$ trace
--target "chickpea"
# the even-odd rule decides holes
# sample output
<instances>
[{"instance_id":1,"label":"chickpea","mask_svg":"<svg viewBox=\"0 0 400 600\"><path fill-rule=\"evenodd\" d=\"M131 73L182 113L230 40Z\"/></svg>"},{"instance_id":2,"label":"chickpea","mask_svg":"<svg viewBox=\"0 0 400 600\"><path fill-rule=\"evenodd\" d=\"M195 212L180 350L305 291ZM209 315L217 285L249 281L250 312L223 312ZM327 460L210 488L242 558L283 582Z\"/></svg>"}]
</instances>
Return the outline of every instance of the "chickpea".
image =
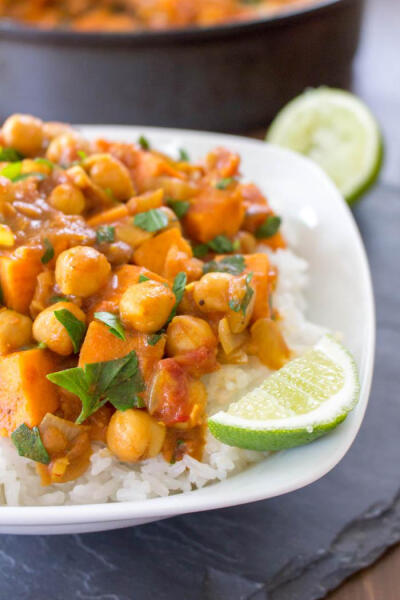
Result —
<instances>
[{"instance_id":1,"label":"chickpea","mask_svg":"<svg viewBox=\"0 0 400 600\"><path fill-rule=\"evenodd\" d=\"M161 329L166 322L175 304L176 300L175 296L171 289L161 283L149 280L129 286L122 296L120 303L120 314L122 319L138 330L147 333L153 333Z\"/></svg>"},{"instance_id":2,"label":"chickpea","mask_svg":"<svg viewBox=\"0 0 400 600\"><path fill-rule=\"evenodd\" d=\"M41 173L44 175L50 175L52 169L48 164L42 163L36 161L32 159L23 159L21 165L21 174L27 175L33 173Z\"/></svg>"},{"instance_id":3,"label":"chickpea","mask_svg":"<svg viewBox=\"0 0 400 600\"><path fill-rule=\"evenodd\" d=\"M16 350L28 344L32 341L32 322L29 317L9 309L2 309L0 312L0 354L5 354Z\"/></svg>"},{"instance_id":4,"label":"chickpea","mask_svg":"<svg viewBox=\"0 0 400 600\"><path fill-rule=\"evenodd\" d=\"M103 155L92 155L86 160L84 165L88 170L90 176L94 183L105 190L108 189L111 191L113 197L118 200L126 200L134 194L134 190L133 183L128 170L124 164L117 159L110 155L105 154Z\"/></svg>"},{"instance_id":5,"label":"chickpea","mask_svg":"<svg viewBox=\"0 0 400 600\"><path fill-rule=\"evenodd\" d=\"M205 320L191 316L184 315L174 317L167 329L167 339L166 348L169 356L174 356L191 351L203 346L215 348L217 344L216 338L210 326Z\"/></svg>"},{"instance_id":6,"label":"chickpea","mask_svg":"<svg viewBox=\"0 0 400 600\"><path fill-rule=\"evenodd\" d=\"M76 160L80 160L78 153L79 151L88 152L89 150L89 145L87 141L74 131L63 133L51 140L46 152L46 157L53 162L63 165L67 165L70 164Z\"/></svg>"},{"instance_id":7,"label":"chickpea","mask_svg":"<svg viewBox=\"0 0 400 600\"><path fill-rule=\"evenodd\" d=\"M76 186L65 183L56 186L52 191L49 200L50 204L55 208L65 214L72 215L79 215L85 210L85 198L81 191Z\"/></svg>"},{"instance_id":8,"label":"chickpea","mask_svg":"<svg viewBox=\"0 0 400 600\"><path fill-rule=\"evenodd\" d=\"M9 117L4 123L2 131L3 137L6 145L15 149L25 156L34 156L40 153L44 141L43 124L41 120L29 115L20 114L16 114Z\"/></svg>"},{"instance_id":9,"label":"chickpea","mask_svg":"<svg viewBox=\"0 0 400 600\"><path fill-rule=\"evenodd\" d=\"M197 306L203 312L223 312L227 311L229 307L228 302L228 294L229 284L233 276L225 273L208 273L202 277L199 281L194 283L193 296Z\"/></svg>"},{"instance_id":10,"label":"chickpea","mask_svg":"<svg viewBox=\"0 0 400 600\"><path fill-rule=\"evenodd\" d=\"M160 453L165 438L166 430L165 425L159 423L144 410L134 409L129 409L124 412L117 410L111 418L107 431L107 444L111 452L117 456L120 460L130 462L135 462L153 457Z\"/></svg>"},{"instance_id":11,"label":"chickpea","mask_svg":"<svg viewBox=\"0 0 400 600\"><path fill-rule=\"evenodd\" d=\"M242 333L248 325L252 315L256 298L255 292L251 285L251 280L249 274L245 274L241 276L232 278L229 284L229 288L228 292L229 298L229 308L226 315L229 325L230 331L234 334Z\"/></svg>"},{"instance_id":12,"label":"chickpea","mask_svg":"<svg viewBox=\"0 0 400 600\"><path fill-rule=\"evenodd\" d=\"M63 294L87 297L97 292L106 283L111 270L111 267L105 256L92 247L82 246L76 246L62 252L57 259L55 272L56 282Z\"/></svg>"},{"instance_id":13,"label":"chickpea","mask_svg":"<svg viewBox=\"0 0 400 600\"><path fill-rule=\"evenodd\" d=\"M246 231L239 231L236 237L240 244L240 251L245 254L251 254L255 252L257 244L255 237L250 233Z\"/></svg>"},{"instance_id":14,"label":"chickpea","mask_svg":"<svg viewBox=\"0 0 400 600\"><path fill-rule=\"evenodd\" d=\"M65 309L72 313L76 318L85 324L86 320L84 312L77 306L73 303L69 302L57 302L39 313L33 324L33 335L36 341L44 343L49 349L58 354L63 356L67 356L73 353L74 351L71 339L67 331L61 322L57 318L54 313L59 310Z\"/></svg>"}]
</instances>

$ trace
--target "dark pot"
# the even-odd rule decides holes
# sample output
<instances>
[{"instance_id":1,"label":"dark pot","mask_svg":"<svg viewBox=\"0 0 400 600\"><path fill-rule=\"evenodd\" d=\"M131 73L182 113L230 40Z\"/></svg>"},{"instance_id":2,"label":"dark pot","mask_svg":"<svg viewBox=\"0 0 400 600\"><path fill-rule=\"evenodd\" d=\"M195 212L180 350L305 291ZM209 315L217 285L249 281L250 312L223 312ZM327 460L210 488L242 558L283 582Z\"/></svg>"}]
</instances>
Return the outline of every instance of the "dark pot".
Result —
<instances>
[{"instance_id":1,"label":"dark pot","mask_svg":"<svg viewBox=\"0 0 400 600\"><path fill-rule=\"evenodd\" d=\"M182 127L223 131L241 131L264 126L284 103L308 86L325 85L347 87L351 78L351 63L358 44L364 0L326 0L307 9L263 20L208 28L118 34L44 30L14 26L4 22L0 28L0 119L14 112L29 112L48 120L63 120L78 123L111 123Z\"/></svg>"}]
</instances>

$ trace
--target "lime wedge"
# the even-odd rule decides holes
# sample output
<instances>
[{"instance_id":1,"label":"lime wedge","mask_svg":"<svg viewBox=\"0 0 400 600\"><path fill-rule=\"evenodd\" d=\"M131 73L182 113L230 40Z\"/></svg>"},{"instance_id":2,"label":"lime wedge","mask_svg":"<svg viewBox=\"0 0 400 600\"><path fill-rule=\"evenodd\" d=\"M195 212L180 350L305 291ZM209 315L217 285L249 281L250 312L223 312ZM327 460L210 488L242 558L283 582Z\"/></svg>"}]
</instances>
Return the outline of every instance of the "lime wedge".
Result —
<instances>
[{"instance_id":1,"label":"lime wedge","mask_svg":"<svg viewBox=\"0 0 400 600\"><path fill-rule=\"evenodd\" d=\"M343 421L358 401L359 393L359 384L356 366L351 354L331 336L327 335L322 338L315 347L299 358L293 360L269 377L258 387L247 394L238 401L231 404L226 412L219 412L211 417L208 423L211 433L219 440L229 445L252 450L281 450L308 443L327 433Z\"/></svg>"},{"instance_id":2,"label":"lime wedge","mask_svg":"<svg viewBox=\"0 0 400 600\"><path fill-rule=\"evenodd\" d=\"M383 145L381 132L376 120L365 104L351 93L342 90L323 87L308 90L293 100L282 109L274 120L267 134L266 140L271 143L286 147L305 155L318 163L334 182L349 204L355 202L375 181L380 171L383 159Z\"/></svg>"}]
</instances>

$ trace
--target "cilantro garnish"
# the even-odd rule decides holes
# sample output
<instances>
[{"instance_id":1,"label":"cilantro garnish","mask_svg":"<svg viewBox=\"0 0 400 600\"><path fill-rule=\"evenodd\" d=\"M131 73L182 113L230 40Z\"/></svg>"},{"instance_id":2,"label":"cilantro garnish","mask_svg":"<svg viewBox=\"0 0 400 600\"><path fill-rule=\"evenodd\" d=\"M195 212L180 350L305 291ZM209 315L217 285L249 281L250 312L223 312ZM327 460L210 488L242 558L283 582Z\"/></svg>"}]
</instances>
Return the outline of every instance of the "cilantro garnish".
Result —
<instances>
[{"instance_id":1,"label":"cilantro garnish","mask_svg":"<svg viewBox=\"0 0 400 600\"><path fill-rule=\"evenodd\" d=\"M87 158L87 154L86 152L82 150L79 150L78 149L77 154L82 161L86 159Z\"/></svg>"},{"instance_id":2,"label":"cilantro garnish","mask_svg":"<svg viewBox=\"0 0 400 600\"><path fill-rule=\"evenodd\" d=\"M47 378L57 385L79 396L82 403L82 410L75 423L81 424L108 401L118 410L125 410L135 407L143 407L144 403L139 394L144 391L145 387L136 352L132 351L122 358L109 361L87 364L83 368L77 367L49 374Z\"/></svg>"},{"instance_id":3,"label":"cilantro garnish","mask_svg":"<svg viewBox=\"0 0 400 600\"><path fill-rule=\"evenodd\" d=\"M217 253L229 253L234 251L233 243L227 236L223 235L218 235L212 240L208 244L211 250Z\"/></svg>"},{"instance_id":4,"label":"cilantro garnish","mask_svg":"<svg viewBox=\"0 0 400 600\"><path fill-rule=\"evenodd\" d=\"M255 233L255 237L259 239L263 238L267 238L271 237L277 233L280 227L281 223L281 218L276 215L269 215L265 220L263 224L256 229Z\"/></svg>"},{"instance_id":5,"label":"cilantro garnish","mask_svg":"<svg viewBox=\"0 0 400 600\"><path fill-rule=\"evenodd\" d=\"M23 157L23 155L18 151L13 148L5 148L1 146L0 147L0 161L9 162L16 162L20 161Z\"/></svg>"},{"instance_id":6,"label":"cilantro garnish","mask_svg":"<svg viewBox=\"0 0 400 600\"><path fill-rule=\"evenodd\" d=\"M183 218L189 209L190 206L190 202L186 201L181 201L170 199L166 201L168 205L174 212L179 219Z\"/></svg>"},{"instance_id":7,"label":"cilantro garnish","mask_svg":"<svg viewBox=\"0 0 400 600\"><path fill-rule=\"evenodd\" d=\"M168 217L162 210L158 209L152 209L135 215L134 220L134 225L146 231L153 232L159 231L168 225Z\"/></svg>"},{"instance_id":8,"label":"cilantro garnish","mask_svg":"<svg viewBox=\"0 0 400 600\"><path fill-rule=\"evenodd\" d=\"M173 285L172 290L175 296L176 300L175 304L167 321L167 325L175 316L177 311L178 306L180 303L183 297L187 280L187 276L185 272L179 272L175 277Z\"/></svg>"},{"instance_id":9,"label":"cilantro garnish","mask_svg":"<svg viewBox=\"0 0 400 600\"><path fill-rule=\"evenodd\" d=\"M43 444L38 427L34 427L31 429L25 424L21 424L11 435L11 439L17 450L19 455L43 464L49 464L50 460L50 457L46 449Z\"/></svg>"},{"instance_id":10,"label":"cilantro garnish","mask_svg":"<svg viewBox=\"0 0 400 600\"><path fill-rule=\"evenodd\" d=\"M138 140L138 142L140 146L143 150L150 150L150 144L148 140L145 136L141 135Z\"/></svg>"},{"instance_id":11,"label":"cilantro garnish","mask_svg":"<svg viewBox=\"0 0 400 600\"><path fill-rule=\"evenodd\" d=\"M163 332L159 333L156 333L148 336L147 341L150 346L154 346L158 343L162 336Z\"/></svg>"},{"instance_id":12,"label":"cilantro garnish","mask_svg":"<svg viewBox=\"0 0 400 600\"><path fill-rule=\"evenodd\" d=\"M60 302L71 302L71 301L68 297L64 296L53 295L55 296L51 296L49 300L50 304L54 304Z\"/></svg>"},{"instance_id":13,"label":"cilantro garnish","mask_svg":"<svg viewBox=\"0 0 400 600\"><path fill-rule=\"evenodd\" d=\"M179 159L182 161L188 162L190 159L188 152L183 148L180 148L179 151Z\"/></svg>"},{"instance_id":14,"label":"cilantro garnish","mask_svg":"<svg viewBox=\"0 0 400 600\"><path fill-rule=\"evenodd\" d=\"M209 253L209 249L208 244L199 244L193 247L193 255L197 258L202 258L208 254Z\"/></svg>"},{"instance_id":15,"label":"cilantro garnish","mask_svg":"<svg viewBox=\"0 0 400 600\"><path fill-rule=\"evenodd\" d=\"M44 238L43 242L45 250L41 258L41 260L42 264L46 264L52 260L54 256L54 249L49 239L48 238Z\"/></svg>"},{"instance_id":16,"label":"cilantro garnish","mask_svg":"<svg viewBox=\"0 0 400 600\"><path fill-rule=\"evenodd\" d=\"M123 340L126 340L124 328L118 316L112 313L104 311L105 312L95 312L94 317L105 324L113 335Z\"/></svg>"},{"instance_id":17,"label":"cilantro garnish","mask_svg":"<svg viewBox=\"0 0 400 600\"><path fill-rule=\"evenodd\" d=\"M26 179L32 177L39 178L37 179L43 180L47 177L46 175L40 172L31 172L27 173L21 174L17 176L12 180L14 183L25 180Z\"/></svg>"},{"instance_id":18,"label":"cilantro garnish","mask_svg":"<svg viewBox=\"0 0 400 600\"><path fill-rule=\"evenodd\" d=\"M86 329L86 325L80 320L71 312L67 309L54 310L54 315L59 322L63 325L67 332L71 340L73 347L75 353L79 352L80 347L82 343L85 333Z\"/></svg>"},{"instance_id":19,"label":"cilantro garnish","mask_svg":"<svg viewBox=\"0 0 400 600\"><path fill-rule=\"evenodd\" d=\"M151 280L150 279L150 278L142 274L140 274L139 277L138 281L139 283L143 282Z\"/></svg>"},{"instance_id":20,"label":"cilantro garnish","mask_svg":"<svg viewBox=\"0 0 400 600\"><path fill-rule=\"evenodd\" d=\"M240 275L244 271L245 267L245 261L243 255L239 254L225 257L219 261L211 260L213 261L208 262L203 265L203 273L218 272L228 273L234 275Z\"/></svg>"},{"instance_id":21,"label":"cilantro garnish","mask_svg":"<svg viewBox=\"0 0 400 600\"><path fill-rule=\"evenodd\" d=\"M13 181L19 176L21 175L22 164L19 160L19 162L12 162L11 164L7 165L1 169L0 174L0 175L5 177Z\"/></svg>"},{"instance_id":22,"label":"cilantro garnish","mask_svg":"<svg viewBox=\"0 0 400 600\"><path fill-rule=\"evenodd\" d=\"M113 226L109 226L105 225L99 227L96 232L96 237L97 243L101 244L102 243L111 243L115 241L115 227Z\"/></svg>"},{"instance_id":23,"label":"cilantro garnish","mask_svg":"<svg viewBox=\"0 0 400 600\"><path fill-rule=\"evenodd\" d=\"M254 294L254 289L250 285L251 280L253 276L253 273L248 273L245 279L246 289L245 294L241 301L231 299L229 302L229 307L235 312L241 312L245 315L250 302Z\"/></svg>"},{"instance_id":24,"label":"cilantro garnish","mask_svg":"<svg viewBox=\"0 0 400 600\"><path fill-rule=\"evenodd\" d=\"M229 178L223 178L218 181L215 185L215 188L219 190L225 190L236 180L232 177L227 177Z\"/></svg>"}]
</instances>

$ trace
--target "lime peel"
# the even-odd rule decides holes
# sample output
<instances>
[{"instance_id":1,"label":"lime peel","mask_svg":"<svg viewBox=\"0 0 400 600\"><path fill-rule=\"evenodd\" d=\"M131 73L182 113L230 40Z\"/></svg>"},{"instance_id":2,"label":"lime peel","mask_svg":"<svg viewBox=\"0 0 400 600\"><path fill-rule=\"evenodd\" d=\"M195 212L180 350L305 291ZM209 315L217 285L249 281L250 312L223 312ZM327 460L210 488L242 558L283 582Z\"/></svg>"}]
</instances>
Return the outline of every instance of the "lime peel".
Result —
<instances>
[{"instance_id":1,"label":"lime peel","mask_svg":"<svg viewBox=\"0 0 400 600\"><path fill-rule=\"evenodd\" d=\"M354 360L349 352L331 336L327 335L322 338L314 348L301 357L290 362L279 371L269 377L258 387L230 406L227 411L220 411L209 419L209 429L216 438L229 445L255 450L279 450L309 443L333 429L346 418L347 414L353 409L359 398L359 380ZM326 379L323 383L325 388L334 392L326 398L313 398L309 393L308 379L304 380L298 375L308 363L311 371L316 367L316 375L320 374L324 360L327 365L332 364L332 370L326 369ZM284 393L281 398L274 397L270 392L272 386L275 390L281 381L285 389L289 380L293 389L298 391L305 404L301 410L307 409L307 400L310 406L317 404L316 408L296 415L295 400L292 406L285 406ZM248 417L262 414L264 404L265 414L271 414L277 406L275 418L262 419ZM340 386L334 372L343 374ZM297 372L298 386L296 386L296 377L290 374ZM286 409L287 414L279 417L279 411L284 413ZM258 401L258 412L254 408L254 404ZM317 369L316 360L320 362Z\"/></svg>"}]
</instances>

